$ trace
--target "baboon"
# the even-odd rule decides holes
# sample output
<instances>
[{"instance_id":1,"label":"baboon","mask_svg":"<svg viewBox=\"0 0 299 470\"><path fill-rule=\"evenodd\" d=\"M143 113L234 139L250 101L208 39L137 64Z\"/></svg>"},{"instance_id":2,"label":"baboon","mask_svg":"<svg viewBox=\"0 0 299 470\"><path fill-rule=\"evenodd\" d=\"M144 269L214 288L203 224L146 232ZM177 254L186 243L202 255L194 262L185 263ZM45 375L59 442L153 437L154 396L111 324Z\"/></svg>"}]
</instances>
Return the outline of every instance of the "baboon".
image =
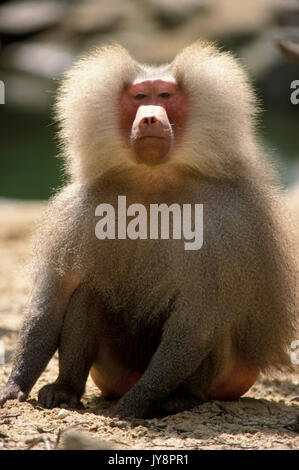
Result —
<instances>
[{"instance_id":1,"label":"baboon","mask_svg":"<svg viewBox=\"0 0 299 470\"><path fill-rule=\"evenodd\" d=\"M34 384L57 349L59 353L59 375L55 383L44 386L39 393L39 401L48 408L64 403L79 406L89 372L104 396L118 398L112 414L121 418L157 416L185 409L196 403L213 399L235 399L247 392L261 372L292 369L288 349L295 336L297 314L295 257L282 195L275 171L265 156L255 135L255 125L258 106L245 72L231 55L208 43L199 41L180 52L172 63L157 67L140 64L121 46L111 45L99 48L82 59L66 74L58 94L57 109L66 168L71 180L51 201L39 238L34 292L20 335L12 372L0 395L1 405L9 399L25 400ZM117 209L118 195L125 196L129 204L143 204L147 209L152 205L203 204L203 246L197 250L184 250L183 239L155 239L129 238L120 233L114 239L107 236L100 240L95 236L96 209L100 203L113 205L117 217L124 217ZM170 216L170 228L175 224Z\"/></svg>"}]
</instances>

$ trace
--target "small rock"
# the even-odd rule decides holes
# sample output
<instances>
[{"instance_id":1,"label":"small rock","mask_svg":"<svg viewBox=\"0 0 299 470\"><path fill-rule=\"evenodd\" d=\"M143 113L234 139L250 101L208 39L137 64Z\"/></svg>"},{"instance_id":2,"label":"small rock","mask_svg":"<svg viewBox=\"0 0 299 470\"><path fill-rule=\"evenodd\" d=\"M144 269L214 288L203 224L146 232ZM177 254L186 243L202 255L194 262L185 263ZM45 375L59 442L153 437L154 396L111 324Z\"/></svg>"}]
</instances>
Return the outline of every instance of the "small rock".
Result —
<instances>
[{"instance_id":1,"label":"small rock","mask_svg":"<svg viewBox=\"0 0 299 470\"><path fill-rule=\"evenodd\" d=\"M62 408L59 412L58 415L59 418L64 418L69 415L69 411L65 410L67 409Z\"/></svg>"}]
</instances>

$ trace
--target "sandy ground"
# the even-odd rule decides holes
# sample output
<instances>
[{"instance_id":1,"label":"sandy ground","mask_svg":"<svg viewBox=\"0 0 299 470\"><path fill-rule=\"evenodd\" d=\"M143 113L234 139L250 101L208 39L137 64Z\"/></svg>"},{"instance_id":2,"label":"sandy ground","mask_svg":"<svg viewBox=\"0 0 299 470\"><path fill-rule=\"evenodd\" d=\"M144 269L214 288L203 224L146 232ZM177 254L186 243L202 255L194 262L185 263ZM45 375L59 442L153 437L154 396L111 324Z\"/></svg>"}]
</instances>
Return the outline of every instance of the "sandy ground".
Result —
<instances>
[{"instance_id":1,"label":"sandy ground","mask_svg":"<svg viewBox=\"0 0 299 470\"><path fill-rule=\"evenodd\" d=\"M37 393L40 387L56 378L58 367L57 354L51 361L32 391L27 402L10 401L0 411L0 449L48 449L61 446L68 432L76 430L91 438L95 442L100 439L107 442L109 446L118 449L278 449L299 449L299 377L294 375L274 379L264 378L257 382L243 398L234 402L211 402L197 407L192 410L165 418L152 420L116 421L106 416L112 403L102 399L99 391L89 378L83 401L84 410L71 410L66 408L47 410L40 407L37 402ZM29 259L32 247L31 234L43 209L43 203L11 203L3 201L0 206L0 340L4 342L6 353L6 365L0 365L0 387L6 383L11 367L11 358L22 319L22 314L30 292L30 279L24 268Z\"/></svg>"}]
</instances>

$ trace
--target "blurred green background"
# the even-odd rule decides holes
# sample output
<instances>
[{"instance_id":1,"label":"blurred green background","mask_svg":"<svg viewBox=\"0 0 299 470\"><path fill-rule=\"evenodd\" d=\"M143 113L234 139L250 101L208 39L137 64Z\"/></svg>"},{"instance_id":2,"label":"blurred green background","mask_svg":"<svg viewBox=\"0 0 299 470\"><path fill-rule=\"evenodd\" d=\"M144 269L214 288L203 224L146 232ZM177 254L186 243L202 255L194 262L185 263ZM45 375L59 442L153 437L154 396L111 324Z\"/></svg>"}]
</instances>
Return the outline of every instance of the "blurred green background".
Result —
<instances>
[{"instance_id":1,"label":"blurred green background","mask_svg":"<svg viewBox=\"0 0 299 470\"><path fill-rule=\"evenodd\" d=\"M293 105L290 100L291 82L299 78L299 66L287 61L277 47L275 41L278 37L299 42L299 2L295 0L251 0L250 5L238 0L64 0L50 1L2 1L0 5L0 30L1 40L0 63L0 78L5 84L5 104L0 106L0 198L37 199L47 199L63 182L62 160L56 157L59 151L52 111L55 92L61 76L78 55L95 45L115 41L124 45L140 61L158 63L170 61L181 48L199 38L211 39L237 56L248 70L262 105L259 133L270 159L277 163L283 185L289 187L299 180L299 152L298 141L299 105Z\"/></svg>"}]
</instances>

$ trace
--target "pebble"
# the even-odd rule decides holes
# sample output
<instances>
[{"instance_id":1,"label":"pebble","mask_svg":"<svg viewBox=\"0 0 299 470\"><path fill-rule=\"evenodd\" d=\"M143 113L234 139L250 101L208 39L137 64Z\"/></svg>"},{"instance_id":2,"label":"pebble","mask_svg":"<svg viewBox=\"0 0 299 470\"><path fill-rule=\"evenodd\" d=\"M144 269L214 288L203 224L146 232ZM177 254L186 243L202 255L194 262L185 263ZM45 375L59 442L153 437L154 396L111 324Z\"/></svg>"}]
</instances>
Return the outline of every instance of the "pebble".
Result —
<instances>
[{"instance_id":1,"label":"pebble","mask_svg":"<svg viewBox=\"0 0 299 470\"><path fill-rule=\"evenodd\" d=\"M69 415L69 412L65 409L63 408L59 411L58 416L60 418L64 418Z\"/></svg>"}]
</instances>

